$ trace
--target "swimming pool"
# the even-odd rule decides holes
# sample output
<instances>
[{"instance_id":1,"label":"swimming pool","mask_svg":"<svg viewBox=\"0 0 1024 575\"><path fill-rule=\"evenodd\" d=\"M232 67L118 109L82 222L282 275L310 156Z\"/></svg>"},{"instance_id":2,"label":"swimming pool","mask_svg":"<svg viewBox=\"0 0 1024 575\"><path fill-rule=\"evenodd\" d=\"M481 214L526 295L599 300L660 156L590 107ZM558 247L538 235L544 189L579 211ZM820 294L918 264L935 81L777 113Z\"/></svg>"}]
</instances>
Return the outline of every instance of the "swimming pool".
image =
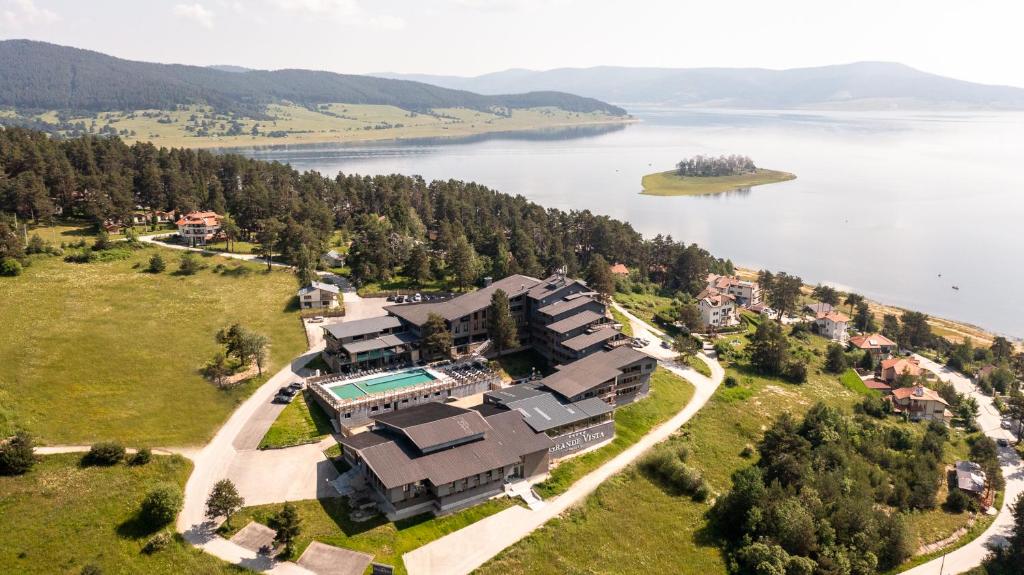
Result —
<instances>
[{"instance_id":1,"label":"swimming pool","mask_svg":"<svg viewBox=\"0 0 1024 575\"><path fill-rule=\"evenodd\" d=\"M424 369L415 369L387 374L355 381L341 383L337 385L327 387L331 393L340 399L356 399L367 396L418 385L436 380L436 376Z\"/></svg>"}]
</instances>

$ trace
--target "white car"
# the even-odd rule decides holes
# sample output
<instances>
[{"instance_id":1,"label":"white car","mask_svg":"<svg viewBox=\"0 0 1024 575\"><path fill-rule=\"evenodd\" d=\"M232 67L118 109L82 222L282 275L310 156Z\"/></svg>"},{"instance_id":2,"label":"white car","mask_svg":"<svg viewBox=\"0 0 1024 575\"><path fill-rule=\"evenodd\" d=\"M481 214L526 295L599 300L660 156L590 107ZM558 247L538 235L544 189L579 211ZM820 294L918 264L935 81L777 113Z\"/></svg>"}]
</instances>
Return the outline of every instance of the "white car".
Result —
<instances>
[{"instance_id":1,"label":"white car","mask_svg":"<svg viewBox=\"0 0 1024 575\"><path fill-rule=\"evenodd\" d=\"M308 319L309 323L321 323L325 320L323 316L315 316Z\"/></svg>"}]
</instances>

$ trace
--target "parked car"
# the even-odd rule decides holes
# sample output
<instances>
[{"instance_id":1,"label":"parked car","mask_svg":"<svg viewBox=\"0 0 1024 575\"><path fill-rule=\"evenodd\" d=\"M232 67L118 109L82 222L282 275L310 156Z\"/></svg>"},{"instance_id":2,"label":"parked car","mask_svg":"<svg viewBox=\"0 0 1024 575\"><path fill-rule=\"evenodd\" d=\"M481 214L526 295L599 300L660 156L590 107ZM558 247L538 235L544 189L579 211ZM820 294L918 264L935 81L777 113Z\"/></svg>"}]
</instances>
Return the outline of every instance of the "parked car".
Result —
<instances>
[{"instance_id":1,"label":"parked car","mask_svg":"<svg viewBox=\"0 0 1024 575\"><path fill-rule=\"evenodd\" d=\"M1002 429L1011 429L1012 425L1012 424L1009 420L1005 419L1002 419L1000 425Z\"/></svg>"},{"instance_id":2,"label":"parked car","mask_svg":"<svg viewBox=\"0 0 1024 575\"><path fill-rule=\"evenodd\" d=\"M274 403L280 403L287 404L292 402L297 394L297 391L289 389L288 387L284 387L276 394L273 400Z\"/></svg>"},{"instance_id":3,"label":"parked car","mask_svg":"<svg viewBox=\"0 0 1024 575\"><path fill-rule=\"evenodd\" d=\"M1007 439L1005 438L998 438L997 441L997 445L1001 447L1008 447L1009 443Z\"/></svg>"},{"instance_id":4,"label":"parked car","mask_svg":"<svg viewBox=\"0 0 1024 575\"><path fill-rule=\"evenodd\" d=\"M291 383L288 387L290 389L297 391L301 390L305 387L305 383L301 380L297 380L297 381Z\"/></svg>"},{"instance_id":5,"label":"parked car","mask_svg":"<svg viewBox=\"0 0 1024 575\"><path fill-rule=\"evenodd\" d=\"M321 323L325 320L323 316L315 316L308 319L309 324L310 323Z\"/></svg>"},{"instance_id":6,"label":"parked car","mask_svg":"<svg viewBox=\"0 0 1024 575\"><path fill-rule=\"evenodd\" d=\"M417 303L422 301L422 295L418 293L417 293L412 296L412 301Z\"/></svg>"},{"instance_id":7,"label":"parked car","mask_svg":"<svg viewBox=\"0 0 1024 575\"><path fill-rule=\"evenodd\" d=\"M661 343L661 347L665 349L671 349L672 346L671 345L668 341L664 340L662 340Z\"/></svg>"},{"instance_id":8,"label":"parked car","mask_svg":"<svg viewBox=\"0 0 1024 575\"><path fill-rule=\"evenodd\" d=\"M395 302L396 300L396 296L394 295L388 295L386 299L387 302Z\"/></svg>"}]
</instances>

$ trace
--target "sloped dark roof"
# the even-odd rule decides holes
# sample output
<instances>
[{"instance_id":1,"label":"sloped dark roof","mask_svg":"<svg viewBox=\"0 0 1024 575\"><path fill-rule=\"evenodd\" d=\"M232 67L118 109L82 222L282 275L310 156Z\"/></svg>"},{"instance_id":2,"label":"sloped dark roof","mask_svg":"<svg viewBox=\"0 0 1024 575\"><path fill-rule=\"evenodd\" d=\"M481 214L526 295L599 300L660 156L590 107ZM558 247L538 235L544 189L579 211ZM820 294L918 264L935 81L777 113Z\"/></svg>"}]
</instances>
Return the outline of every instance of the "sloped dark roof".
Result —
<instances>
[{"instance_id":1,"label":"sloped dark roof","mask_svg":"<svg viewBox=\"0 0 1024 575\"><path fill-rule=\"evenodd\" d=\"M397 318L390 316L380 316L361 320L345 321L341 323L325 326L322 328L336 338L341 339L361 335L375 334L387 329L392 329L400 327L401 323Z\"/></svg>"},{"instance_id":2,"label":"sloped dark roof","mask_svg":"<svg viewBox=\"0 0 1024 575\"><path fill-rule=\"evenodd\" d=\"M601 320L604 316L592 310L585 310L579 313L550 324L546 327L553 332L559 334L564 334L597 321Z\"/></svg>"},{"instance_id":3,"label":"sloped dark roof","mask_svg":"<svg viewBox=\"0 0 1024 575\"><path fill-rule=\"evenodd\" d=\"M557 371L541 380L541 384L567 398L579 395L596 387L602 383L617 377L623 368L634 362L651 357L628 346L622 346L610 351L603 351L592 354L584 358L560 367Z\"/></svg>"},{"instance_id":4,"label":"sloped dark roof","mask_svg":"<svg viewBox=\"0 0 1024 575\"><path fill-rule=\"evenodd\" d=\"M593 298L585 295L578 295L578 297L569 297L555 302L551 304L538 309L537 313L554 317L562 313L596 302Z\"/></svg>"},{"instance_id":5,"label":"sloped dark roof","mask_svg":"<svg viewBox=\"0 0 1024 575\"><path fill-rule=\"evenodd\" d=\"M514 298L527 292L540 281L535 278L517 274L496 281L489 286L464 294L444 302L389 306L385 308L388 312L416 325L423 325L431 313L439 315L449 321L453 321L477 311L487 308L490 304L492 294L499 289L504 290L509 298Z\"/></svg>"},{"instance_id":6,"label":"sloped dark roof","mask_svg":"<svg viewBox=\"0 0 1024 575\"><path fill-rule=\"evenodd\" d=\"M600 327L589 333L585 333L562 342L562 345L574 351L580 351L588 348L596 344L610 340L622 335L620 331L615 329L610 325Z\"/></svg>"},{"instance_id":7,"label":"sloped dark roof","mask_svg":"<svg viewBox=\"0 0 1024 575\"><path fill-rule=\"evenodd\" d=\"M350 354L382 349L387 349L410 343L417 340L412 334L404 333L398 333L396 334L386 334L375 338L347 343L342 345L343 349Z\"/></svg>"},{"instance_id":8,"label":"sloped dark roof","mask_svg":"<svg viewBox=\"0 0 1024 575\"><path fill-rule=\"evenodd\" d=\"M480 414L474 411L457 407L450 404L431 402L376 417L377 423L393 429L405 435L421 452L426 453L442 448L478 439L484 435L490 428Z\"/></svg>"}]
</instances>

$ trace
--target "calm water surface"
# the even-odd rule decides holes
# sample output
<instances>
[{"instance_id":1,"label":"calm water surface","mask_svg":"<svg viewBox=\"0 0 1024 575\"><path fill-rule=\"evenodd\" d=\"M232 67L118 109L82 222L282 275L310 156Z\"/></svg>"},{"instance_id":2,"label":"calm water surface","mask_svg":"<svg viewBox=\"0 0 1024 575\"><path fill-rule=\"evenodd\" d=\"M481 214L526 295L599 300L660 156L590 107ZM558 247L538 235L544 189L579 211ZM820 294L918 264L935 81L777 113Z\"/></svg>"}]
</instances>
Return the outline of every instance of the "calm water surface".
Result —
<instances>
[{"instance_id":1,"label":"calm water surface","mask_svg":"<svg viewBox=\"0 0 1024 575\"><path fill-rule=\"evenodd\" d=\"M1020 255L1024 194L1020 176L1024 155L1024 113L858 113L724 112L647 109L632 111L642 122L619 129L408 142L244 150L248 156L291 163L296 169L369 174L418 174L429 180L454 178L475 181L504 192L522 195L547 207L587 209L627 221L648 237L660 233L700 245L743 266L793 272L811 283L824 282L859 292L880 301L972 323L1013 336L1024 336L1024 259ZM642 175L668 169L679 159L697 154L714 155L733 153L750 155L759 166L793 172L799 179L738 193L707 197L650 197L639 195Z\"/></svg>"}]
</instances>

